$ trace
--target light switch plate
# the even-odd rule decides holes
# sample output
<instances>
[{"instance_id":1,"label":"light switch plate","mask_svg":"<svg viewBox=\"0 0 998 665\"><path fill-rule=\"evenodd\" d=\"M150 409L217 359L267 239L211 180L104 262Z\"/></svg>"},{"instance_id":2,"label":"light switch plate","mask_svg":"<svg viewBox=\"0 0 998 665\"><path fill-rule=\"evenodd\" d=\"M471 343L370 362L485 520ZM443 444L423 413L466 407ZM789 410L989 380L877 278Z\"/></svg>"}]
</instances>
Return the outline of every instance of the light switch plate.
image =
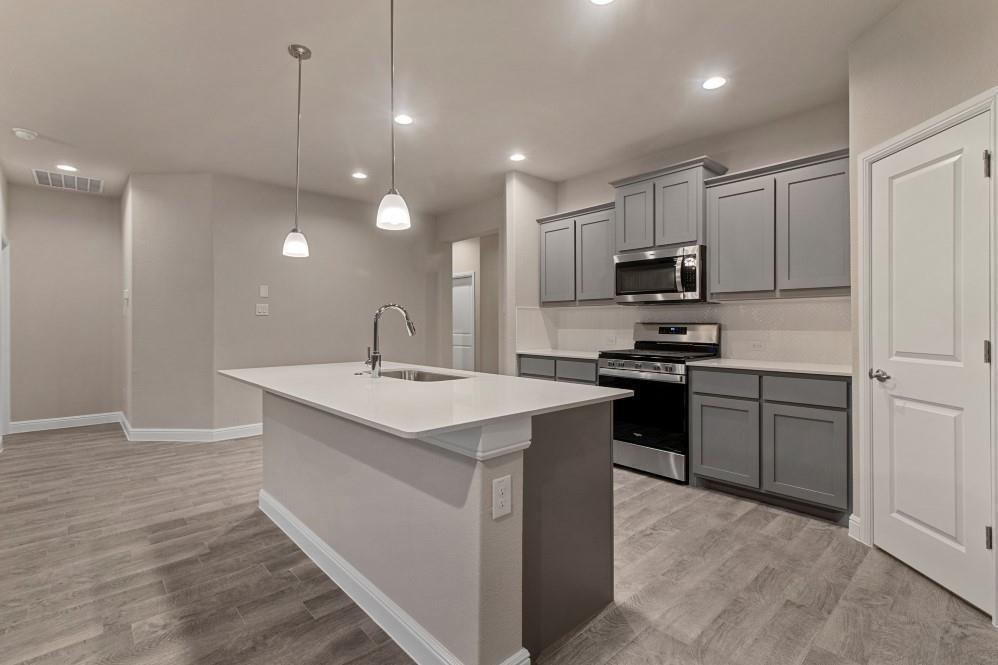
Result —
<instances>
[{"instance_id":1,"label":"light switch plate","mask_svg":"<svg viewBox=\"0 0 998 665\"><path fill-rule=\"evenodd\" d=\"M262 303L258 303L256 306L256 316L269 316L269 304Z\"/></svg>"},{"instance_id":2,"label":"light switch plate","mask_svg":"<svg viewBox=\"0 0 998 665\"><path fill-rule=\"evenodd\" d=\"M259 298L269 298L269 285L259 285Z\"/></svg>"},{"instance_id":3,"label":"light switch plate","mask_svg":"<svg viewBox=\"0 0 998 665\"><path fill-rule=\"evenodd\" d=\"M492 484L492 514L494 520L512 513L511 478L510 474L499 478L493 479Z\"/></svg>"}]
</instances>

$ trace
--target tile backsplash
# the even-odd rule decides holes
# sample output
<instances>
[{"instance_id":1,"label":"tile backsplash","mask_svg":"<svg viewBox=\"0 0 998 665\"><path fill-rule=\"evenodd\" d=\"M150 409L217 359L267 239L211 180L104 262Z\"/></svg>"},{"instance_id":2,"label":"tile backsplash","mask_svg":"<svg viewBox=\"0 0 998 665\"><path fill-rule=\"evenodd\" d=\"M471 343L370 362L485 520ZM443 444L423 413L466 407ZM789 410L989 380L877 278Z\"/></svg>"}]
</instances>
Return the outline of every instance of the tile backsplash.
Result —
<instances>
[{"instance_id":1,"label":"tile backsplash","mask_svg":"<svg viewBox=\"0 0 998 665\"><path fill-rule=\"evenodd\" d=\"M781 360L803 362L851 363L851 308L849 296L646 307L629 307L614 305L569 307L517 307L517 348L553 348L571 350L593 350L630 347L633 343L633 323L639 322L716 322L722 325L722 356L756 360Z\"/></svg>"}]
</instances>

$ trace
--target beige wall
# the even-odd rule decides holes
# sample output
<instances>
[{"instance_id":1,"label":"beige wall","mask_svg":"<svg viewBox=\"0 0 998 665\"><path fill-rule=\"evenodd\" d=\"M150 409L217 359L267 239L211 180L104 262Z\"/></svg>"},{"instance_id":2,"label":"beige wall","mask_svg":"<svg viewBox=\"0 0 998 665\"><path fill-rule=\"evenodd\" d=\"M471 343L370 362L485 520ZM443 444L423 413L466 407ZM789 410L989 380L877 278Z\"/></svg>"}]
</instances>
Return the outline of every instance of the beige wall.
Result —
<instances>
[{"instance_id":1,"label":"beige wall","mask_svg":"<svg viewBox=\"0 0 998 665\"><path fill-rule=\"evenodd\" d=\"M293 221L294 190L233 177L213 176L213 200L214 368L219 369L256 366L363 360L372 341L372 317L379 305L394 301L407 307L416 325L417 335L408 338L398 313L386 312L381 325L381 348L387 360L437 363L438 316L436 293L443 257L435 251L432 222L414 213L410 232L388 232L375 228L376 205L307 193L302 194L301 228L309 240L310 259L290 259L281 255L282 242ZM215 407L214 427L260 422L259 392L220 376L214 376ZM255 303L269 303L271 316L256 317ZM270 298L259 299L259 285L269 285ZM449 265L444 277L450 283Z\"/></svg>"},{"instance_id":2,"label":"beige wall","mask_svg":"<svg viewBox=\"0 0 998 665\"><path fill-rule=\"evenodd\" d=\"M500 330L499 309L500 288L499 284L500 246L498 233L481 237L480 241L481 297L480 301L479 356L479 372L499 373L499 334Z\"/></svg>"},{"instance_id":3,"label":"beige wall","mask_svg":"<svg viewBox=\"0 0 998 665\"><path fill-rule=\"evenodd\" d=\"M9 319L10 309L10 287L7 267L0 261L0 450L2 450L3 438L3 432L10 419L10 362L8 341L10 333ZM8 243L7 232L7 219L8 199L7 180L0 169L0 247L5 249Z\"/></svg>"},{"instance_id":4,"label":"beige wall","mask_svg":"<svg viewBox=\"0 0 998 665\"><path fill-rule=\"evenodd\" d=\"M568 211L612 201L615 194L609 182L703 155L708 155L734 171L842 148L849 144L848 107L846 100L776 119L764 124L706 137L624 162L559 183L557 194L557 211Z\"/></svg>"},{"instance_id":5,"label":"beige wall","mask_svg":"<svg viewBox=\"0 0 998 665\"><path fill-rule=\"evenodd\" d=\"M441 242L452 242L499 232L503 225L505 213L505 194L501 192L496 195L483 200L474 202L448 212L438 215L435 221L437 240Z\"/></svg>"},{"instance_id":6,"label":"beige wall","mask_svg":"<svg viewBox=\"0 0 998 665\"><path fill-rule=\"evenodd\" d=\"M11 250L11 420L18 421L110 412L121 410L121 347L120 304L121 227L119 221L119 202L116 198L93 196L29 186L10 186L8 232Z\"/></svg>"},{"instance_id":7,"label":"beige wall","mask_svg":"<svg viewBox=\"0 0 998 665\"><path fill-rule=\"evenodd\" d=\"M853 243L853 283L855 292L857 261L856 248L859 226L856 161L862 153L976 95L998 85L998 69L995 65L995 45L998 32L998 3L993 0L907 0L863 34L850 48L849 61L850 115L850 146L854 175L852 191ZM854 513L859 515L860 499L858 483L854 483ZM854 358L860 342L858 330L853 330ZM854 455L854 466L858 474L861 461ZM859 430L854 429L855 442Z\"/></svg>"}]
</instances>

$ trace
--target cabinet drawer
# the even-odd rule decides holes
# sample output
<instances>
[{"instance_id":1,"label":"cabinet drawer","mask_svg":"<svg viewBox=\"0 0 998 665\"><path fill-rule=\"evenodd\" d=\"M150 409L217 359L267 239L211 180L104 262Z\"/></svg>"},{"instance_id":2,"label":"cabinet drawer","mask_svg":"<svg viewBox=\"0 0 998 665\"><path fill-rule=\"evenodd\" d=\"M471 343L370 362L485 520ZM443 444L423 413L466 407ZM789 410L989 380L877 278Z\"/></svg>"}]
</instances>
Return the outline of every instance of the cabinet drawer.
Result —
<instances>
[{"instance_id":1,"label":"cabinet drawer","mask_svg":"<svg viewBox=\"0 0 998 665\"><path fill-rule=\"evenodd\" d=\"M556 369L556 375L559 380L564 380L593 383L597 382L597 371L595 362L579 360L556 359L555 363Z\"/></svg>"},{"instance_id":2,"label":"cabinet drawer","mask_svg":"<svg viewBox=\"0 0 998 665\"><path fill-rule=\"evenodd\" d=\"M532 376L553 378L555 375L555 362L553 358L526 356L520 356L519 361L519 374Z\"/></svg>"},{"instance_id":3,"label":"cabinet drawer","mask_svg":"<svg viewBox=\"0 0 998 665\"><path fill-rule=\"evenodd\" d=\"M705 370L695 370L692 375L692 382L693 392L722 395L754 399L759 399L759 375Z\"/></svg>"},{"instance_id":4,"label":"cabinet drawer","mask_svg":"<svg viewBox=\"0 0 998 665\"><path fill-rule=\"evenodd\" d=\"M763 399L769 401L776 401L839 408L848 408L848 388L846 380L839 380L812 378L777 376L763 376Z\"/></svg>"}]
</instances>

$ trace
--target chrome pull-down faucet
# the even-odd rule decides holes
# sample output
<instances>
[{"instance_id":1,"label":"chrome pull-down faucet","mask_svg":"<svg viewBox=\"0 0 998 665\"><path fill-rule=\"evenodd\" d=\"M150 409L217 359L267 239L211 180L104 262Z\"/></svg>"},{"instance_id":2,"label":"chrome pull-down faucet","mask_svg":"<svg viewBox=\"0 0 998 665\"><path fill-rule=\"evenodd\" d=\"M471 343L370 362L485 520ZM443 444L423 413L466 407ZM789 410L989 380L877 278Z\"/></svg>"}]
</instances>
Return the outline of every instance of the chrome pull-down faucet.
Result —
<instances>
[{"instance_id":1,"label":"chrome pull-down faucet","mask_svg":"<svg viewBox=\"0 0 998 665\"><path fill-rule=\"evenodd\" d=\"M369 346L368 351L368 357L365 363L371 367L371 374L373 378L379 378L381 374L382 355L380 351L379 328L379 322L382 315L385 311L392 309L399 311L404 317L407 332L409 336L415 335L415 327L406 309L400 305L391 303L381 306L374 315L373 326L373 351Z\"/></svg>"}]
</instances>

